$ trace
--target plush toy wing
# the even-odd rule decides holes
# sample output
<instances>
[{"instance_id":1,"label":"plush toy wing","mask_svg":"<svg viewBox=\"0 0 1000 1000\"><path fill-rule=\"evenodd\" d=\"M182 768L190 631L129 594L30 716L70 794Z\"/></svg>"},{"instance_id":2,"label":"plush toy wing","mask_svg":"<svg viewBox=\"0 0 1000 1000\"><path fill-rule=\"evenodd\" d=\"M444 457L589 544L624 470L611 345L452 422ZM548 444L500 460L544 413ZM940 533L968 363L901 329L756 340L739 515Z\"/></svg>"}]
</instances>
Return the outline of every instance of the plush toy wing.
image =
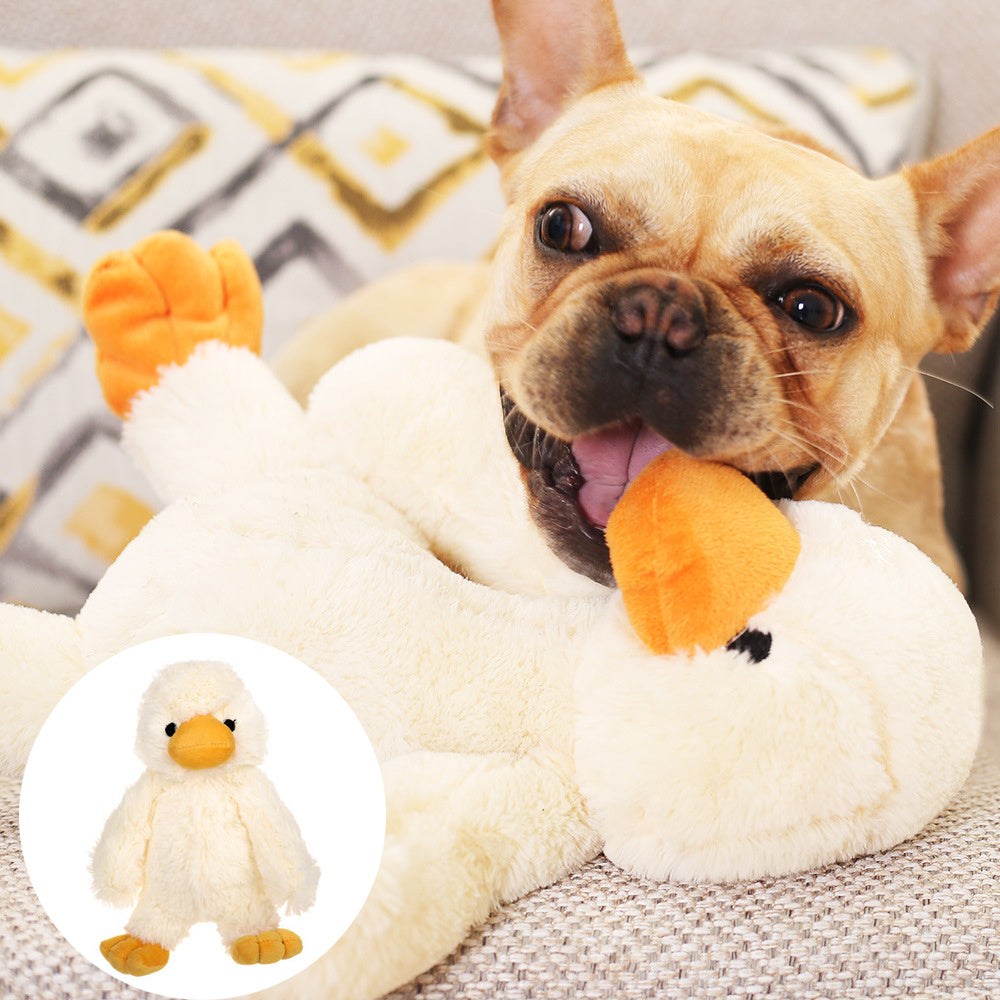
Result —
<instances>
[{"instance_id":1,"label":"plush toy wing","mask_svg":"<svg viewBox=\"0 0 1000 1000\"><path fill-rule=\"evenodd\" d=\"M127 906L133 903L143 884L146 849L151 833L156 797L162 789L162 781L148 770L126 791L120 804L109 817L93 853L90 865L95 895L101 900L115 906Z\"/></svg>"},{"instance_id":2,"label":"plush toy wing","mask_svg":"<svg viewBox=\"0 0 1000 1000\"><path fill-rule=\"evenodd\" d=\"M267 776L257 768L245 776L247 798L240 803L241 816L252 847L256 865L268 897L276 907L287 904L288 913L302 913L313 905L320 873L316 862L309 853L296 820Z\"/></svg>"}]
</instances>

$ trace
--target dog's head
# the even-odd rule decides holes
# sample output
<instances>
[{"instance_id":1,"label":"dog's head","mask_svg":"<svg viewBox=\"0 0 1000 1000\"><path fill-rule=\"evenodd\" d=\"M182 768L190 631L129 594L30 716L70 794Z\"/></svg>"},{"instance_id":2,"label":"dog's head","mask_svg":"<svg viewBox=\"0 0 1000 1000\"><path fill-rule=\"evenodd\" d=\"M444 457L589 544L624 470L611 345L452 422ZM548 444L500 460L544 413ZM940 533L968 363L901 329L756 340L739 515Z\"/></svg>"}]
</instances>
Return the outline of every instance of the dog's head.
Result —
<instances>
[{"instance_id":1,"label":"dog's head","mask_svg":"<svg viewBox=\"0 0 1000 1000\"><path fill-rule=\"evenodd\" d=\"M954 154L879 180L869 180L810 143L717 118L644 92L626 54L611 5L601 0L494 0L506 70L489 140L508 201L487 309L487 343L501 383L508 437L525 473L533 515L566 563L595 579L611 582L603 527L623 488L645 463L668 446L734 465L775 496L814 496L857 473L891 421L924 353L968 348L996 306L1000 286L1000 129Z\"/></svg>"}]
</instances>

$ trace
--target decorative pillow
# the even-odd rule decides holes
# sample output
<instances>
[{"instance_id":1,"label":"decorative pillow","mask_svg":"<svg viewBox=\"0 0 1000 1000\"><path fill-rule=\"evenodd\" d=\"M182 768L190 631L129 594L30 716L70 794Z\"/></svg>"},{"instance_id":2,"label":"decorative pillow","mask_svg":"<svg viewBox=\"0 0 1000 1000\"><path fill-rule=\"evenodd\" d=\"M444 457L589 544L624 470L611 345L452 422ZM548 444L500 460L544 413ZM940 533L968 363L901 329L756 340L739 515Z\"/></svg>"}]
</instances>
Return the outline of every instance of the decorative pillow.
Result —
<instances>
[{"instance_id":1,"label":"decorative pillow","mask_svg":"<svg viewBox=\"0 0 1000 1000\"><path fill-rule=\"evenodd\" d=\"M118 422L106 412L93 371L93 352L79 320L80 278L98 256L164 227L186 230L205 244L233 237L251 252L264 284L267 319L264 353L271 356L302 323L363 282L421 258L482 258L493 244L502 207L495 171L479 147L499 83L500 67L492 58L445 64L412 57L369 57L338 52L236 50L23 52L0 48L0 599L73 613L108 565L152 513L156 499L117 447ZM794 52L754 52L731 58L692 54L638 57L653 91L732 117L767 119L805 130L871 174L885 173L922 152L927 122L927 86L909 59L888 50L816 48Z\"/></svg>"}]
</instances>

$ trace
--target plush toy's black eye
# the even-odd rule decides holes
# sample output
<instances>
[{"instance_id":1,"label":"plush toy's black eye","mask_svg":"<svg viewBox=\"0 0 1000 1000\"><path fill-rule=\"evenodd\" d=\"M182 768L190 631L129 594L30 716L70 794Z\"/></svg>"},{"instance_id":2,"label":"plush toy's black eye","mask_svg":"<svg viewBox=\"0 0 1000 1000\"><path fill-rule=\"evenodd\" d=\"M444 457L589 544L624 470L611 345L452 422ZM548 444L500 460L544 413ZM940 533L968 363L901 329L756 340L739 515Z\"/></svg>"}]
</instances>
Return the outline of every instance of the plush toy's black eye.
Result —
<instances>
[{"instance_id":1,"label":"plush toy's black eye","mask_svg":"<svg viewBox=\"0 0 1000 1000\"><path fill-rule=\"evenodd\" d=\"M849 315L844 303L835 295L827 289L817 284L805 284L787 288L774 297L775 303L785 314L797 324L813 333L824 334L837 333L844 327Z\"/></svg>"},{"instance_id":2,"label":"plush toy's black eye","mask_svg":"<svg viewBox=\"0 0 1000 1000\"><path fill-rule=\"evenodd\" d=\"M177 727L173 722L167 724L165 728L165 732L168 737L172 737L176 731Z\"/></svg>"},{"instance_id":3,"label":"plush toy's black eye","mask_svg":"<svg viewBox=\"0 0 1000 1000\"><path fill-rule=\"evenodd\" d=\"M235 731L236 721L232 719L225 719L223 724L231 730L229 731Z\"/></svg>"},{"instance_id":4,"label":"plush toy's black eye","mask_svg":"<svg viewBox=\"0 0 1000 1000\"><path fill-rule=\"evenodd\" d=\"M538 215L536 223L536 232L539 242L550 249L566 253L596 252L597 246L592 224L584 212L578 206L565 202L556 202L545 206Z\"/></svg>"},{"instance_id":5,"label":"plush toy's black eye","mask_svg":"<svg viewBox=\"0 0 1000 1000\"><path fill-rule=\"evenodd\" d=\"M759 663L766 659L770 653L772 642L772 634L753 629L746 629L727 644L726 649L739 653L745 653L753 663Z\"/></svg>"}]
</instances>

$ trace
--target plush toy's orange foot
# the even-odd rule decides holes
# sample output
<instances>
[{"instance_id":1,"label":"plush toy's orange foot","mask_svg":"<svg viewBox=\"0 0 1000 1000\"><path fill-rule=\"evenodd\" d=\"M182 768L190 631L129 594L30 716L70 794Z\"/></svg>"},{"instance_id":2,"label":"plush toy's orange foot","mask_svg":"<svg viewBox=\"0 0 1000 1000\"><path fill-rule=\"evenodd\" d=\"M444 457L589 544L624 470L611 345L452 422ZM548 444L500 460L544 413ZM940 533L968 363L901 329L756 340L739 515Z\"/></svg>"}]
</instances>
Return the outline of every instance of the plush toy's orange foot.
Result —
<instances>
[{"instance_id":1,"label":"plush toy's orange foot","mask_svg":"<svg viewBox=\"0 0 1000 1000\"><path fill-rule=\"evenodd\" d=\"M255 935L247 935L238 939L231 945L230 952L232 958L239 964L245 965L274 963L280 960L293 957L302 951L302 942L298 935L286 929L278 928Z\"/></svg>"},{"instance_id":2,"label":"plush toy's orange foot","mask_svg":"<svg viewBox=\"0 0 1000 1000\"><path fill-rule=\"evenodd\" d=\"M695 649L712 650L731 641L786 583L796 563L802 543L792 524L758 487L733 467L688 457L674 448L656 458L630 485L612 513L606 532L614 573L630 620L639 637L657 654L690 653Z\"/></svg>"},{"instance_id":3,"label":"plush toy's orange foot","mask_svg":"<svg viewBox=\"0 0 1000 1000\"><path fill-rule=\"evenodd\" d=\"M160 970L166 965L169 957L169 951L154 943L146 942L129 934L123 934L103 941L100 946L101 952L115 970L121 973L137 976L147 975Z\"/></svg>"},{"instance_id":4,"label":"plush toy's orange foot","mask_svg":"<svg viewBox=\"0 0 1000 1000\"><path fill-rule=\"evenodd\" d=\"M262 293L254 266L239 245L231 241L219 243L208 253L182 233L167 231L146 238L129 251L114 252L100 260L90 272L83 291L84 321L97 347L97 372L106 399L113 412L125 416L135 395L157 383L160 366L183 363L198 344L211 339L259 351L263 316Z\"/></svg>"}]
</instances>

